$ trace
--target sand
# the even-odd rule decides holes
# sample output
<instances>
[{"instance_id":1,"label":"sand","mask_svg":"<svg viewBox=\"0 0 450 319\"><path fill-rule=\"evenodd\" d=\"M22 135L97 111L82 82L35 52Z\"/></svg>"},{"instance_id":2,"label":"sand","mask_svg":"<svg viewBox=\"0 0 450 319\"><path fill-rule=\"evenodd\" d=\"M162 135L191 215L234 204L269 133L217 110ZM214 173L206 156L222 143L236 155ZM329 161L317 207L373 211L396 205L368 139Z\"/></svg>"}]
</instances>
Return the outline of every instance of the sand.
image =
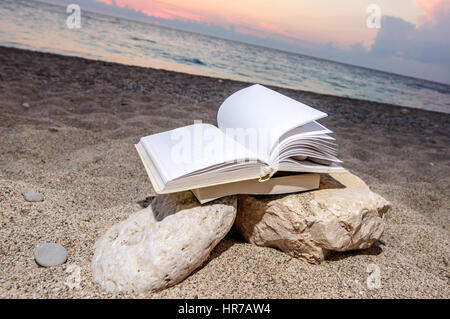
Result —
<instances>
[{"instance_id":1,"label":"sand","mask_svg":"<svg viewBox=\"0 0 450 319\"><path fill-rule=\"evenodd\" d=\"M450 115L287 89L276 88L282 93L305 102L329 114L323 123L334 131L340 146L340 156L348 169L365 180L371 188L393 204L386 216L386 229L380 242L368 250L333 254L321 265L312 265L302 260L294 259L276 249L259 247L246 243L232 232L217 246L204 266L178 285L161 292L106 294L92 280L90 268L94 242L111 227L145 205L145 199L155 194L133 145L142 136L190 124L197 120L215 124L217 110L223 100L233 92L249 84L240 82L19 50L0 47L0 298L7 298L123 298L137 297L154 298L304 298L308 297L331 298L450 298L449 275ZM61 243L68 251L67 264L50 268L38 267L33 258L33 249L45 241ZM380 270L381 288L368 289L368 264L376 264ZM31 188L46 196L43 202L27 203L21 194L22 188ZM66 283L76 283L76 269L80 269L81 283L70 289Z\"/></svg>"}]
</instances>

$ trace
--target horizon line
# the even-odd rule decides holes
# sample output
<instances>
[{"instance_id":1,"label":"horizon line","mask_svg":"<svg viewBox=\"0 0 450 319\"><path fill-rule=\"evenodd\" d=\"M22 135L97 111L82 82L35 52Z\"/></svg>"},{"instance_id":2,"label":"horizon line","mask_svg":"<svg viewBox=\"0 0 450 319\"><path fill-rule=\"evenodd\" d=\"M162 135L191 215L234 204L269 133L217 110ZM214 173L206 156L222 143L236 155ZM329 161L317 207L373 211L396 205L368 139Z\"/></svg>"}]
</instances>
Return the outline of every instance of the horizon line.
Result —
<instances>
[{"instance_id":1,"label":"horizon line","mask_svg":"<svg viewBox=\"0 0 450 319\"><path fill-rule=\"evenodd\" d=\"M270 46L237 40L201 32L197 32L178 28L172 26L162 25L139 19L135 19L118 14L99 12L93 9L83 9L81 10L107 17L119 18L127 21L141 23L148 25L184 32L192 34L206 36L217 39L224 40L257 47L281 52L285 53L298 55L314 59L335 63L377 72L419 80L441 85L450 86L450 83L446 83L435 80L426 79L413 76L369 67L357 64L353 64L310 55L299 52ZM59 7L67 7L63 4L59 4L49 1L53 0L31 0L33 1ZM149 18L151 17L144 13L131 8L128 9L143 14ZM164 19L167 20L181 20L179 19ZM262 39L261 37L253 36Z\"/></svg>"}]
</instances>

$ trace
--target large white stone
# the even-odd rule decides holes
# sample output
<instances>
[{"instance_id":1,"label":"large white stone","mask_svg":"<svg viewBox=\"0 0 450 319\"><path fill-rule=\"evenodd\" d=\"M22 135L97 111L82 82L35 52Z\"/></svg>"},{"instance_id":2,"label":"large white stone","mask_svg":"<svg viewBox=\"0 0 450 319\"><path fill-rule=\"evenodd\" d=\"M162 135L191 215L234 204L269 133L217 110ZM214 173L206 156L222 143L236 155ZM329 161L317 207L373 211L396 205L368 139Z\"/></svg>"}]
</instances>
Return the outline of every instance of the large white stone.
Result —
<instances>
[{"instance_id":1,"label":"large white stone","mask_svg":"<svg viewBox=\"0 0 450 319\"><path fill-rule=\"evenodd\" d=\"M238 197L238 212L235 223L235 227L244 238L251 243L262 246L276 247L294 257L299 257L313 263L319 263L323 261L329 251L343 251L368 248L381 237L384 230L383 216L390 207L389 203L380 196L372 192L362 180L349 172L321 175L320 188L316 191L280 196L254 196L242 195Z\"/></svg>"},{"instance_id":2,"label":"large white stone","mask_svg":"<svg viewBox=\"0 0 450 319\"><path fill-rule=\"evenodd\" d=\"M233 224L236 214L236 197L227 197L203 205L199 204L190 191L166 195L159 195L151 202L150 206L132 215L124 221L114 226L96 242L94 256L91 264L94 279L107 291L131 291L160 290L180 282L207 259L211 251L227 233Z\"/></svg>"},{"instance_id":3,"label":"large white stone","mask_svg":"<svg viewBox=\"0 0 450 319\"><path fill-rule=\"evenodd\" d=\"M67 261L67 252L65 248L59 244L55 243L44 243L36 248L34 252L34 257L36 262L41 266L46 267L50 267L62 264Z\"/></svg>"}]
</instances>

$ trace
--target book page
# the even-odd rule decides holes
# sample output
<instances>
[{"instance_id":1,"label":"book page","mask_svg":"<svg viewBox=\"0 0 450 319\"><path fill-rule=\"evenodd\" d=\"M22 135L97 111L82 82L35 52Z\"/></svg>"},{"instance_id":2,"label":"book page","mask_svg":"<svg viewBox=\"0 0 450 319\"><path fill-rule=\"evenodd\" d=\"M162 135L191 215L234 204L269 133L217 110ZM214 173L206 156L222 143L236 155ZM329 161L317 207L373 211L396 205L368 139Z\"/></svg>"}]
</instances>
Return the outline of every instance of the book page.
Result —
<instances>
[{"instance_id":1,"label":"book page","mask_svg":"<svg viewBox=\"0 0 450 319\"><path fill-rule=\"evenodd\" d=\"M280 142L283 141L290 139L300 139L298 138L314 135L330 134L332 131L328 129L319 123L315 121L313 121L300 126L295 128L289 131L288 131L280 137Z\"/></svg>"},{"instance_id":2,"label":"book page","mask_svg":"<svg viewBox=\"0 0 450 319\"><path fill-rule=\"evenodd\" d=\"M226 163L233 163L237 161L253 160L256 161L256 156L227 136L215 126L208 124L195 124L141 138L140 142L145 150L151 158L159 173L164 183L189 174L194 174L208 168L212 169L216 166L220 168Z\"/></svg>"},{"instance_id":3,"label":"book page","mask_svg":"<svg viewBox=\"0 0 450 319\"><path fill-rule=\"evenodd\" d=\"M238 91L226 99L222 104L218 112L217 119L219 129L225 132L228 130L234 131L238 130L255 131L249 134L257 135L259 140L257 144L268 144L263 146L259 145L256 152L260 158L266 160L270 155L270 151L278 139L285 133L299 126L319 119L327 116L327 114L258 84L246 88ZM245 147L249 148L248 141L244 142ZM250 146L251 149L255 148Z\"/></svg>"},{"instance_id":4,"label":"book page","mask_svg":"<svg viewBox=\"0 0 450 319\"><path fill-rule=\"evenodd\" d=\"M342 172L346 170L335 163L331 163L330 165L325 165L319 164L309 160L297 160L291 157L281 161L279 166L280 170L286 171L301 172L327 173L336 172Z\"/></svg>"}]
</instances>

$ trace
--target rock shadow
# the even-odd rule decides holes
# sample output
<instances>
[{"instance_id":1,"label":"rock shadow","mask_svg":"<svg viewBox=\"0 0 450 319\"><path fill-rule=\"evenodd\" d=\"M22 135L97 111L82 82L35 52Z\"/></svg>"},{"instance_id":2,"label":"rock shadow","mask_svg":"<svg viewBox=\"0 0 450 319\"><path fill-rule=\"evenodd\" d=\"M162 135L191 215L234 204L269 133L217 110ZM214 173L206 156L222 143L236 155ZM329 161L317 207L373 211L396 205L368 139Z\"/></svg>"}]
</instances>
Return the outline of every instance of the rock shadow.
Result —
<instances>
[{"instance_id":1,"label":"rock shadow","mask_svg":"<svg viewBox=\"0 0 450 319\"><path fill-rule=\"evenodd\" d=\"M385 245L384 241L378 240L370 247L366 249L358 250L345 251L345 252L332 251L328 252L327 256L325 257L325 261L328 261L333 262L343 260L350 257L363 255L370 256L376 256L380 255L383 251L383 249L384 248L380 247Z\"/></svg>"},{"instance_id":2,"label":"rock shadow","mask_svg":"<svg viewBox=\"0 0 450 319\"><path fill-rule=\"evenodd\" d=\"M237 237L228 233L216 246L211 252L208 258L204 261L202 265L193 271L191 275L192 275L199 271L208 265L210 262L219 257L234 245L238 243L244 242Z\"/></svg>"},{"instance_id":3,"label":"rock shadow","mask_svg":"<svg viewBox=\"0 0 450 319\"><path fill-rule=\"evenodd\" d=\"M328 189L339 189L346 188L346 186L341 183L330 175L328 174L320 174L320 182L319 189L317 190Z\"/></svg>"},{"instance_id":4,"label":"rock shadow","mask_svg":"<svg viewBox=\"0 0 450 319\"><path fill-rule=\"evenodd\" d=\"M136 202L143 208L147 208L151 203L155 197L156 196L149 196L144 199Z\"/></svg>"}]
</instances>

